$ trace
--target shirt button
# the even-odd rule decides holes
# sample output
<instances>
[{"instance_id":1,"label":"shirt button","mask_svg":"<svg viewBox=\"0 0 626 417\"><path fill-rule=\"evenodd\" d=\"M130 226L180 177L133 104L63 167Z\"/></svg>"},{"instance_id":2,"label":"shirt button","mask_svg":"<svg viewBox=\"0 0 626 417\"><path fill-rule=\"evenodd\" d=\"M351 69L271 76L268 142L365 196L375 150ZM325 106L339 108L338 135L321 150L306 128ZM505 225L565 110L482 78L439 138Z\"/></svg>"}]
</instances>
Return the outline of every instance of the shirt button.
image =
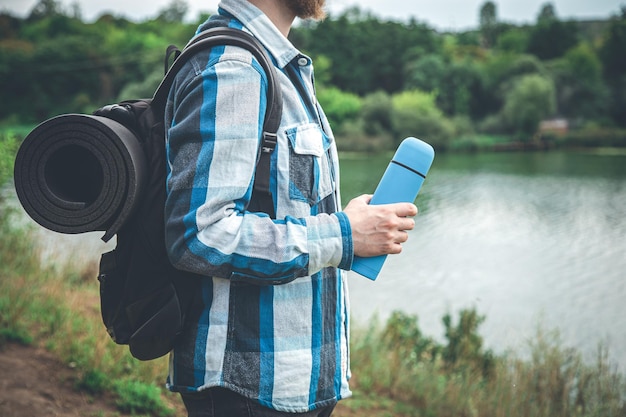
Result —
<instances>
[{"instance_id":1,"label":"shirt button","mask_svg":"<svg viewBox=\"0 0 626 417\"><path fill-rule=\"evenodd\" d=\"M303 66L309 65L308 64L308 59L304 57L300 57L298 60L298 65Z\"/></svg>"}]
</instances>

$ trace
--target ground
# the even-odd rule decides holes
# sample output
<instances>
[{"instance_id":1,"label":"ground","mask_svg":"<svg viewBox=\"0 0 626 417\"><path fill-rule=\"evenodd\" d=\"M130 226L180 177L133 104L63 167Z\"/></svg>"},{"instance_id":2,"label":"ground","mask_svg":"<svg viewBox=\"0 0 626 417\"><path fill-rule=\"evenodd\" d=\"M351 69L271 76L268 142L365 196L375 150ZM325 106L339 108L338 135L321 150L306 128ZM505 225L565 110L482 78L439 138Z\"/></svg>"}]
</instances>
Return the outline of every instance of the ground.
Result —
<instances>
[{"instance_id":1,"label":"ground","mask_svg":"<svg viewBox=\"0 0 626 417\"><path fill-rule=\"evenodd\" d=\"M50 353L42 348L15 344L7 344L0 347L0 417L118 417L124 415L115 408L114 399L108 396L100 397L94 397L74 388L75 370L63 363ZM347 417L353 415L351 411L340 405L332 417ZM183 416L184 412L178 408L177 415Z\"/></svg>"},{"instance_id":2,"label":"ground","mask_svg":"<svg viewBox=\"0 0 626 417\"><path fill-rule=\"evenodd\" d=\"M72 368L64 364L42 348L13 344L7 344L0 347L0 417L110 417L119 415L111 398L104 397L95 398L79 391L74 388L75 372Z\"/></svg>"}]
</instances>

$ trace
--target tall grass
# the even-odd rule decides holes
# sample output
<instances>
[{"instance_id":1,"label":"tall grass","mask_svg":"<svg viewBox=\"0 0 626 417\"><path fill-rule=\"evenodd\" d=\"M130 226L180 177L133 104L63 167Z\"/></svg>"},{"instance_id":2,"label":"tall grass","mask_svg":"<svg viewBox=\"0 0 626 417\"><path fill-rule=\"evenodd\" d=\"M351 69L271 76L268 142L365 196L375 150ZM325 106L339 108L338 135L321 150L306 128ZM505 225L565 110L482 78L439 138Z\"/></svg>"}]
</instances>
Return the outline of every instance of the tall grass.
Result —
<instances>
[{"instance_id":1,"label":"tall grass","mask_svg":"<svg viewBox=\"0 0 626 417\"><path fill-rule=\"evenodd\" d=\"M376 403L376 398L390 398L395 401L392 416L435 416L439 417L476 416L505 417L626 416L626 384L624 378L611 366L607 351L600 346L595 363L585 363L580 353L562 345L558 332L538 329L522 359L514 353L496 356L482 347L482 340L477 332L481 319L474 310L461 311L457 325L453 324L450 317L444 317L447 343L439 344L421 334L417 326L417 318L396 311L384 326L377 323L366 329L353 334L352 361L355 377L354 385L359 406Z\"/></svg>"},{"instance_id":2,"label":"tall grass","mask_svg":"<svg viewBox=\"0 0 626 417\"><path fill-rule=\"evenodd\" d=\"M8 218L7 211L3 210L0 219L0 329L0 346L10 341L28 344L33 343L41 344L76 369L76 385L92 393L104 390L116 392L118 399L118 407L122 410L137 410L154 415L171 415L171 407L166 404L178 400L162 389L167 366L167 358L143 363L132 358L126 347L115 345L104 329L99 313L99 298L94 264L81 271L71 270L62 265L43 266L26 231L14 228ZM137 404L138 398L146 400L143 408ZM132 397L134 402L127 403Z\"/></svg>"}]
</instances>

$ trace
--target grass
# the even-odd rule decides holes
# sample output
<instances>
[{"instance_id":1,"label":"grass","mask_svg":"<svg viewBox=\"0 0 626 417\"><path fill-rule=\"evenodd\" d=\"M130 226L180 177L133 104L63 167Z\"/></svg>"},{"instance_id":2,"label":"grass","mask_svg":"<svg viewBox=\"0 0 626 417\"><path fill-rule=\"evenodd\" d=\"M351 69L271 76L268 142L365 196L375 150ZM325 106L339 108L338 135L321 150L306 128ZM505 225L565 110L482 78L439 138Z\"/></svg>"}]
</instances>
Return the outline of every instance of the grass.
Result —
<instances>
[{"instance_id":1,"label":"grass","mask_svg":"<svg viewBox=\"0 0 626 417\"><path fill-rule=\"evenodd\" d=\"M169 416L177 399L162 388L164 376L167 369L167 358L148 362L141 362L132 358L125 346L115 345L108 336L101 321L99 306L99 291L96 278L97 260L79 269L73 264L62 265L43 263L28 229L18 225L23 223L16 220L17 212L2 200L6 197L0 192L0 345L10 342L42 345L76 370L77 376L74 386L92 396L107 390L115 394L120 411L157 416ZM0 191L6 186L12 175L14 158L21 136L14 134L0 135Z\"/></svg>"},{"instance_id":2,"label":"grass","mask_svg":"<svg viewBox=\"0 0 626 417\"><path fill-rule=\"evenodd\" d=\"M611 366L608 353L600 347L594 363L585 363L576 350L563 346L557 332L539 329L521 357L514 353L498 356L484 348L479 328L484 319L474 310L464 310L457 319L445 315L446 342L439 343L422 334L417 324L417 317L395 312L384 324L374 320L370 327L353 329L351 348L354 398L341 402L334 415L338 417L366 416L375 417L475 416L506 417L626 417L626 384L623 376ZM125 346L117 346L109 339L101 322L95 263L86 266L42 264L28 231L15 225L14 213L4 204L0 193L0 344L6 343L41 344L77 370L76 389L93 396L106 392L114 393L119 411L136 415L171 416L181 402L162 388L167 358L146 362L134 360ZM0 137L0 189L10 178L13 157L18 141L14 136Z\"/></svg>"},{"instance_id":3,"label":"grass","mask_svg":"<svg viewBox=\"0 0 626 417\"><path fill-rule=\"evenodd\" d=\"M379 398L392 399L393 403L386 407L395 417L422 416L500 416L505 417L626 416L626 386L623 376L612 367L606 350L600 347L595 363L585 363L580 353L562 345L558 332L539 329L529 344L525 360L513 353L497 356L482 348L482 341L477 332L481 320L474 310L461 311L457 325L452 323L449 316L443 320L447 330L447 343L438 344L420 334L416 318L396 311L384 326L379 324L353 335L352 366L355 371L355 406L364 408L380 406Z\"/></svg>"},{"instance_id":4,"label":"grass","mask_svg":"<svg viewBox=\"0 0 626 417\"><path fill-rule=\"evenodd\" d=\"M117 404L120 410L159 416L172 416L173 395L165 392L162 386L168 358L147 362L140 362L132 358L125 347L115 345L107 335L99 315L99 300L94 268L90 267L79 273L81 279L76 278L77 273L62 266L43 266L39 263L37 254L24 230L14 229L8 220L11 211L3 210L0 219L0 329L0 345L11 341L26 344L42 344L62 360L77 370L76 387L91 395L106 391L113 391L118 399ZM68 281L67 276L75 276Z\"/></svg>"}]
</instances>

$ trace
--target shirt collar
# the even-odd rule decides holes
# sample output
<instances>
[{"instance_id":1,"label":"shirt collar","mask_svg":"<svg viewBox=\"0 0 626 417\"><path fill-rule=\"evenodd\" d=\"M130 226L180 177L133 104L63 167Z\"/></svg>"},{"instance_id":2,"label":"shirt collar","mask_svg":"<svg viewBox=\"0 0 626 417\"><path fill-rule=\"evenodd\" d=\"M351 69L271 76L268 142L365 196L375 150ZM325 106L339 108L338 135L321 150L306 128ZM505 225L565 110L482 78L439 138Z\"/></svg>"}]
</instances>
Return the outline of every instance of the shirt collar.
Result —
<instances>
[{"instance_id":1,"label":"shirt collar","mask_svg":"<svg viewBox=\"0 0 626 417\"><path fill-rule=\"evenodd\" d=\"M247 0L221 0L218 7L229 13L240 21L268 50L275 59L278 66L282 68L286 66L290 61L301 54L286 37L282 34L265 14L259 9Z\"/></svg>"}]
</instances>

